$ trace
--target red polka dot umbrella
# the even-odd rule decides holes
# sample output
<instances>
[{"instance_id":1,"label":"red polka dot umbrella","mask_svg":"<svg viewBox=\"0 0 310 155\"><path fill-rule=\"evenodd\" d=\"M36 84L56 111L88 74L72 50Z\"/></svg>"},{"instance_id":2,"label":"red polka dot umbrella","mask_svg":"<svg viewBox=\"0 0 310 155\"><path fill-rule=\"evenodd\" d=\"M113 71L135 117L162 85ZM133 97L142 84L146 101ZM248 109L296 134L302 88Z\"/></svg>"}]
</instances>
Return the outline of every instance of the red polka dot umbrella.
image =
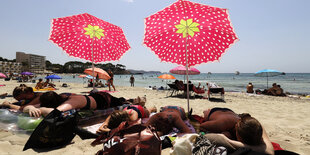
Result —
<instances>
[{"instance_id":1,"label":"red polka dot umbrella","mask_svg":"<svg viewBox=\"0 0 310 155\"><path fill-rule=\"evenodd\" d=\"M233 43L237 41L237 37L230 22L227 9L219 8L183 0L179 0L171 5L145 19L145 29L144 44L152 50L160 59L162 61L174 63L185 66L188 68L203 63L218 61L220 58ZM187 80L188 82L188 75Z\"/></svg>"},{"instance_id":2,"label":"red polka dot umbrella","mask_svg":"<svg viewBox=\"0 0 310 155\"><path fill-rule=\"evenodd\" d=\"M122 57L124 53L130 49L130 47L123 32L121 28L117 26L102 20L89 14L85 13L66 17L52 19L51 33L49 39L49 40L56 44L70 56L76 57L87 60L91 61L95 63L106 61L113 61L118 60Z\"/></svg>"}]
</instances>

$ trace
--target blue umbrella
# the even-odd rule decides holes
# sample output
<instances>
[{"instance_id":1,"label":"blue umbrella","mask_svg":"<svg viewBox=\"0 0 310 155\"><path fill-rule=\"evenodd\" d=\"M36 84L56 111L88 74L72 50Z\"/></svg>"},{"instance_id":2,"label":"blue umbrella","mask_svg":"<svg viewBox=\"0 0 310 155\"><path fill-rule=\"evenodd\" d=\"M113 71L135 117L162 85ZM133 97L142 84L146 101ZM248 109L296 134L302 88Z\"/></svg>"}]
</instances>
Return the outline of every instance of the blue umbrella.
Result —
<instances>
[{"instance_id":1,"label":"blue umbrella","mask_svg":"<svg viewBox=\"0 0 310 155\"><path fill-rule=\"evenodd\" d=\"M22 72L21 75L33 75L33 73L29 72Z\"/></svg>"},{"instance_id":2,"label":"blue umbrella","mask_svg":"<svg viewBox=\"0 0 310 155\"><path fill-rule=\"evenodd\" d=\"M63 79L59 76L54 74L55 75L51 75L44 78L46 79Z\"/></svg>"},{"instance_id":3,"label":"blue umbrella","mask_svg":"<svg viewBox=\"0 0 310 155\"><path fill-rule=\"evenodd\" d=\"M89 79L93 79L94 77L90 75L87 75L86 78Z\"/></svg>"},{"instance_id":4,"label":"blue umbrella","mask_svg":"<svg viewBox=\"0 0 310 155\"><path fill-rule=\"evenodd\" d=\"M282 74L283 73L276 70L268 69L263 69L265 70L261 70L255 73L254 75L260 77L267 77L267 90L268 88L268 77L270 77L277 76Z\"/></svg>"}]
</instances>

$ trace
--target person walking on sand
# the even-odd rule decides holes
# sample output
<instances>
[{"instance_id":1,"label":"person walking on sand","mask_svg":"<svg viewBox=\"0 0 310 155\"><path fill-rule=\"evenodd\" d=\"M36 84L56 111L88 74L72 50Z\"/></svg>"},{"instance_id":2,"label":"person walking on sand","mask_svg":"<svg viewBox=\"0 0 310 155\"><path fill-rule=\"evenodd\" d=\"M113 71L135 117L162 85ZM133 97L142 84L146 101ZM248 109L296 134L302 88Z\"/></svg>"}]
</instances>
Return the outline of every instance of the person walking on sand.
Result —
<instances>
[{"instance_id":1,"label":"person walking on sand","mask_svg":"<svg viewBox=\"0 0 310 155\"><path fill-rule=\"evenodd\" d=\"M130 79L131 87L135 87L134 86L135 79L133 75L131 75Z\"/></svg>"},{"instance_id":2,"label":"person walking on sand","mask_svg":"<svg viewBox=\"0 0 310 155\"><path fill-rule=\"evenodd\" d=\"M114 91L116 91L115 87L113 83L113 79L114 75L112 71L109 69L108 72L109 76L111 77L108 82L109 91L111 91L111 85L113 87Z\"/></svg>"}]
</instances>

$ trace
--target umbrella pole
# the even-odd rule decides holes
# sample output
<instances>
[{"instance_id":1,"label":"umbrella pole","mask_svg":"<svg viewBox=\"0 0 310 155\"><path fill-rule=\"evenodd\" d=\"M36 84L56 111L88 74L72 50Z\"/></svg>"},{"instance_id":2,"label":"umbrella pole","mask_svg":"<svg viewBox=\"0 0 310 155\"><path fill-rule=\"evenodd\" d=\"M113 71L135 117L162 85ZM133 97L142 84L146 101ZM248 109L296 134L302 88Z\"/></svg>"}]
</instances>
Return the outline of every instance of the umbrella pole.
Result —
<instances>
[{"instance_id":1,"label":"umbrella pole","mask_svg":"<svg viewBox=\"0 0 310 155\"><path fill-rule=\"evenodd\" d=\"M93 42L94 38L92 38L92 68L93 82L93 92L95 89L95 82L94 84L95 81L94 76L95 78L94 71L94 59L93 46Z\"/></svg>"},{"instance_id":2,"label":"umbrella pole","mask_svg":"<svg viewBox=\"0 0 310 155\"><path fill-rule=\"evenodd\" d=\"M185 45L186 49L186 72L187 86L187 91L186 89L187 93L187 101L188 113L190 108L189 105L189 87L188 72L188 62L187 47L187 42L188 36L186 33L186 47Z\"/></svg>"}]
</instances>

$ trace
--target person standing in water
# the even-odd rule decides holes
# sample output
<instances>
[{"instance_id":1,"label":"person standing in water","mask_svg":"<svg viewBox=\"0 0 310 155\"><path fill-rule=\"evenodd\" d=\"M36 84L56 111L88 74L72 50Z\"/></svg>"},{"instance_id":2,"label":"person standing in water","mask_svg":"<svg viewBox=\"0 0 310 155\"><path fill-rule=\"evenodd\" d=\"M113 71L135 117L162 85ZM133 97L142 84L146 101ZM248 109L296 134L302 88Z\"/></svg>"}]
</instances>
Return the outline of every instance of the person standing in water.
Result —
<instances>
[{"instance_id":1,"label":"person standing in water","mask_svg":"<svg viewBox=\"0 0 310 155\"><path fill-rule=\"evenodd\" d=\"M134 86L135 79L133 75L131 75L130 79L131 87L135 87Z\"/></svg>"},{"instance_id":2,"label":"person standing in water","mask_svg":"<svg viewBox=\"0 0 310 155\"><path fill-rule=\"evenodd\" d=\"M113 83L113 79L114 75L112 71L109 69L108 72L109 76L111 77L108 81L109 92L110 90L111 92L111 85L113 87L114 91L116 91L115 87Z\"/></svg>"}]
</instances>

